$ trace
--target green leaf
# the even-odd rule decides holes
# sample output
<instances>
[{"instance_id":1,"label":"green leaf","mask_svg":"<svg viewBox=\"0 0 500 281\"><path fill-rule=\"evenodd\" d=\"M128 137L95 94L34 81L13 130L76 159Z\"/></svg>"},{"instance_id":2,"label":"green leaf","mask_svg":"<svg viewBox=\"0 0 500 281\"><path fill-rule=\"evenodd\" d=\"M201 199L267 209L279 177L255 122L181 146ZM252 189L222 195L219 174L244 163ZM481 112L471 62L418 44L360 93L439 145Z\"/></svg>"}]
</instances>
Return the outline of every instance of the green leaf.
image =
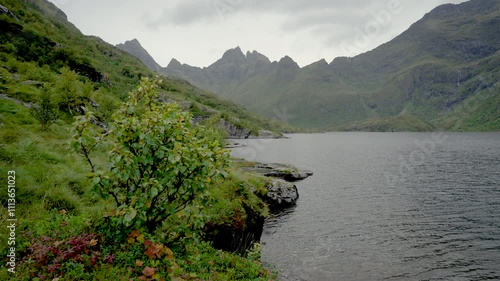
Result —
<instances>
[{"instance_id":1,"label":"green leaf","mask_svg":"<svg viewBox=\"0 0 500 281\"><path fill-rule=\"evenodd\" d=\"M152 198L158 195L158 189L156 187L152 187L154 188L151 188L150 193L150 195Z\"/></svg>"},{"instance_id":2,"label":"green leaf","mask_svg":"<svg viewBox=\"0 0 500 281\"><path fill-rule=\"evenodd\" d=\"M227 178L229 174L224 170L223 170L219 173L221 174L223 178Z\"/></svg>"},{"instance_id":3,"label":"green leaf","mask_svg":"<svg viewBox=\"0 0 500 281\"><path fill-rule=\"evenodd\" d=\"M124 220L126 223L130 223L136 216L137 215L137 211L134 209L130 209L130 212L125 214L124 216Z\"/></svg>"}]
</instances>

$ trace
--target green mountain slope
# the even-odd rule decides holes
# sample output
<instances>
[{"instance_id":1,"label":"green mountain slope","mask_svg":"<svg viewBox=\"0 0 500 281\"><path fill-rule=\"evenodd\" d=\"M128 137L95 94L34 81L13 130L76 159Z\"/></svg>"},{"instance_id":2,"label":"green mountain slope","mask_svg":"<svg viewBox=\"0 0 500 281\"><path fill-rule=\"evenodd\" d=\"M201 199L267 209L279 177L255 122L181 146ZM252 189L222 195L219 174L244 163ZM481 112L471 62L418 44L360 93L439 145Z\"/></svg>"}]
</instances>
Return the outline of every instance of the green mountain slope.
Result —
<instances>
[{"instance_id":1,"label":"green mountain slope","mask_svg":"<svg viewBox=\"0 0 500 281\"><path fill-rule=\"evenodd\" d=\"M174 60L161 71L169 75L181 77L200 87L208 89L223 97L233 100L252 110L270 117L276 116L276 112L287 111L289 124L309 128L331 128L367 119L371 120L404 114L421 120L443 130L499 130L498 121L500 110L486 109L474 100L481 99L484 104L498 104L499 89L496 83L500 77L498 72L500 43L500 2L493 0L473 0L457 5L448 4L440 6L430 12L395 39L371 51L352 58L337 58L329 64L322 60L300 69L291 58L286 57L278 62L271 62L264 56L255 52L244 55L239 48L228 50L219 61L203 69L181 64ZM469 109L464 113L459 110L465 106ZM483 121L465 120L472 118Z\"/></svg>"},{"instance_id":2,"label":"green mountain slope","mask_svg":"<svg viewBox=\"0 0 500 281\"><path fill-rule=\"evenodd\" d=\"M137 59L95 37L82 35L53 4L44 0L2 0L0 4L0 173L5 181L9 181L1 200L0 219L11 226L0 229L0 253L3 257L4 267L0 274L0 280L136 280L140 279L175 280L187 278L205 280L268 280L276 276L260 262L260 247L251 247L259 238L268 208L258 195L266 192L267 179L240 172L229 162L214 172L226 176L217 178L207 174L226 153L218 148L224 134L215 125L222 124L229 132L257 134L260 129L282 130L281 125L258 116L234 104L193 86L184 80L165 78L158 88L159 100L151 101L153 85L141 77L156 75ZM124 164L130 173L121 168L113 169L124 176L123 185L104 178L116 189L127 187L120 192L110 191L111 197L127 198L126 202L117 202L97 190L94 176L108 173L115 159L138 154L139 149L144 156ZM159 211L156 219L168 212L176 211L176 215L159 221L156 233L139 223L129 223L154 209ZM203 120L208 126L200 127L184 121L191 119L174 106L161 104L175 99L183 109L191 111L197 121ZM124 100L133 97L136 101L148 99L148 107L142 102L135 103L118 115L112 115ZM231 236L216 249L212 246L221 228ZM122 131L116 125L111 133L107 124L112 125L113 119L130 124ZM95 113L87 119L82 117L84 106ZM124 153L115 157L111 156L121 144L125 147ZM130 216L120 211L125 207L131 212ZM154 208L164 202L169 204L160 208ZM182 184L187 191L178 192ZM180 209L176 209L174 203L181 203ZM77 139L78 145L69 144ZM127 96L134 89L135 95ZM73 125L76 116L78 126ZM168 162L170 167L160 165ZM150 197L142 201L141 196Z\"/></svg>"},{"instance_id":3,"label":"green mountain slope","mask_svg":"<svg viewBox=\"0 0 500 281\"><path fill-rule=\"evenodd\" d=\"M6 97L15 99L26 103L37 102L44 86L51 89L54 101L64 113L59 117L69 122L82 105L98 109L101 119L108 119L118 102L126 97L128 92L137 85L141 77L158 75L153 71L147 68L140 60L94 36L84 36L74 25L67 21L66 15L50 2L42 0L25 1L5 0L1 5L5 8L0 10L0 102L4 102ZM182 80L165 77L160 92L167 100L172 99L180 102L183 107L190 110L201 119L218 114L224 120L220 123L229 128L230 133L236 133L235 137L246 137L251 133L256 136L262 130L278 132L292 129L276 121L271 121L248 111L232 102L226 101L208 92L197 88Z\"/></svg>"}]
</instances>

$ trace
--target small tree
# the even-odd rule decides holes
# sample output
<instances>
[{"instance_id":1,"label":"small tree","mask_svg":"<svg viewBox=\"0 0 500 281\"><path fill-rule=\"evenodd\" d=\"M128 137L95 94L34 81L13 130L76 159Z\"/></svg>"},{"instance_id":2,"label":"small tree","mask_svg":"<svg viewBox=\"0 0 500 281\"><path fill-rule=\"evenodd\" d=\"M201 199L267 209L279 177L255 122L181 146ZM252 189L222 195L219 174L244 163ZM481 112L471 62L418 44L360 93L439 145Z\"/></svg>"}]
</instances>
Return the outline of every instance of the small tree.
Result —
<instances>
[{"instance_id":1,"label":"small tree","mask_svg":"<svg viewBox=\"0 0 500 281\"><path fill-rule=\"evenodd\" d=\"M222 149L218 141L206 137L202 125L193 129L192 118L189 113L181 111L176 103L161 103L158 99L156 92L158 82L143 78L137 90L130 93L128 101L122 105L114 117L114 122L111 126L110 136L114 145L110 153L110 163L107 171L97 172L94 179L98 192L104 196L112 196L117 206L118 223L128 226L144 226L153 233L168 217L183 210L206 191L207 185L216 177L223 175L228 162L228 153Z\"/></svg>"},{"instance_id":2,"label":"small tree","mask_svg":"<svg viewBox=\"0 0 500 281\"><path fill-rule=\"evenodd\" d=\"M31 104L30 112L33 117L41 124L43 130L47 130L52 123L57 119L57 111L55 106L52 102L51 93L49 89L43 86L40 97L37 104Z\"/></svg>"},{"instance_id":3,"label":"small tree","mask_svg":"<svg viewBox=\"0 0 500 281\"><path fill-rule=\"evenodd\" d=\"M92 93L93 89L92 84L87 82L81 82L77 73L68 68L64 67L61 70L61 78L56 80L56 81L53 85L54 99L58 105L60 109L64 110L68 110L71 115L75 114L74 110L84 105Z\"/></svg>"},{"instance_id":4,"label":"small tree","mask_svg":"<svg viewBox=\"0 0 500 281\"><path fill-rule=\"evenodd\" d=\"M107 133L104 129L104 132L99 134L91 125L93 120L95 120L93 113L84 107L85 115L77 116L75 121L73 125L72 132L73 133L71 145L72 150L82 155L87 161L90 166L92 174L95 172L95 166L91 159L91 153L102 143L104 135L105 137Z\"/></svg>"}]
</instances>

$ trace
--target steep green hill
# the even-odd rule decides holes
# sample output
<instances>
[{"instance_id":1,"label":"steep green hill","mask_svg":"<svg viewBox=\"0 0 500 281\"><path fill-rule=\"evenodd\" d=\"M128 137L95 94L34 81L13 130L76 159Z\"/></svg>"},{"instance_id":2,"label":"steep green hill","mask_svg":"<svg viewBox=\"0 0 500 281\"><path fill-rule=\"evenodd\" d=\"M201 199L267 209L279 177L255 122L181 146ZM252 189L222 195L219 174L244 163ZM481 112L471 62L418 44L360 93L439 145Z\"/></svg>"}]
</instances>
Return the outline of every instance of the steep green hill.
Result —
<instances>
[{"instance_id":1,"label":"steep green hill","mask_svg":"<svg viewBox=\"0 0 500 281\"><path fill-rule=\"evenodd\" d=\"M43 0L23 1L6 0L1 2L8 12L0 12L0 94L28 103L37 101L44 85L54 92L54 101L66 115L67 119L71 121L70 115L81 106L85 105L99 109L102 119L108 118L118 102L126 97L128 92L136 86L141 77L158 75L134 57L94 36L84 36L74 25L67 21L66 15L51 3ZM276 121L271 121L252 113L235 103L226 101L208 92L194 87L187 82L178 79L164 77L161 92L167 100L172 99L179 102L194 114L204 118L217 114L226 120L222 123L239 133L238 137L244 137L251 133L257 136L260 129L278 132L293 129Z\"/></svg>"},{"instance_id":2,"label":"steep green hill","mask_svg":"<svg viewBox=\"0 0 500 281\"><path fill-rule=\"evenodd\" d=\"M168 75L182 77L200 87L208 89L223 97L233 100L252 110L270 117L286 110L289 124L309 128L331 128L357 121L397 116L402 113L432 124L439 130L500 130L498 123L500 111L481 106L493 104L498 108L498 96L500 92L497 83L500 78L498 70L500 63L500 2L495 0L472 0L458 5L448 4L437 7L399 36L371 51L352 58L337 58L329 64L323 59L301 69L288 56L277 62L271 62L264 56L256 52L244 54L237 48L227 51L219 61L204 69L183 65L175 60L161 70Z\"/></svg>"},{"instance_id":3,"label":"steep green hill","mask_svg":"<svg viewBox=\"0 0 500 281\"><path fill-rule=\"evenodd\" d=\"M0 229L0 252L3 264L0 280L226 280L268 280L276 276L261 263L259 245L249 248L260 236L257 231L268 211L267 205L257 196L266 192L267 180L239 172L228 163L214 172L222 177L203 174L215 168L214 159L225 159L226 152L218 149L223 134L216 126L221 124L233 131L257 134L260 129L283 130L282 124L268 120L179 79L164 78L158 89L159 99L154 94L152 83L142 77L156 75L137 59L95 37L82 35L53 4L44 0L0 0L0 174L4 182L4 192L0 197L0 220L13 227ZM112 188L127 188L117 195L129 202L119 204L96 189L95 173L108 173L113 161L127 153L136 155L138 149L145 157L125 163L131 173L116 169L123 176L124 185L102 178ZM170 204L168 212L179 211L160 223L156 232L150 231L136 223L124 224L149 213L160 199ZM221 226L234 239L227 242L237 253L214 249L207 234L217 233ZM208 126L193 126L189 116L172 105L162 106L173 100L178 101L183 110L190 110L198 121L204 121ZM117 115L113 115L131 91L135 91L135 103ZM90 108L95 116L82 123L83 107ZM109 131L115 119L132 125ZM122 155L110 157L119 145L126 147ZM171 192L182 185L195 193ZM128 193L134 190L146 197L154 199L143 200ZM145 181L146 173L150 179L142 184L130 179L132 175ZM183 202L179 209L172 210L173 202ZM158 162L170 163L170 167L159 168ZM155 98L144 103L146 93ZM151 188L152 183L161 185L163 189ZM158 214L165 214L167 208L161 207ZM79 128L74 125L75 117L79 119ZM70 146L72 140L81 146ZM130 213L123 214L125 206Z\"/></svg>"}]
</instances>

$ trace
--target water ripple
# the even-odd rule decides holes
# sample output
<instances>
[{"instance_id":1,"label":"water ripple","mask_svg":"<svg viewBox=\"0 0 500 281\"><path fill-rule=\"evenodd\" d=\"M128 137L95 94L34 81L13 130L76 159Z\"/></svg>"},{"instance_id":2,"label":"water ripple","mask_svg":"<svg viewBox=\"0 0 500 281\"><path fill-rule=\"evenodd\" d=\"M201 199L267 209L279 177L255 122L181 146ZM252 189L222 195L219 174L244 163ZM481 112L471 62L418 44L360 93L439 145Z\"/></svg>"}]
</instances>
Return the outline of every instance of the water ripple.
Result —
<instances>
[{"instance_id":1,"label":"water ripple","mask_svg":"<svg viewBox=\"0 0 500 281\"><path fill-rule=\"evenodd\" d=\"M271 141L258 151L256 161L289 163L315 172L314 176L297 184L301 195L296 207L267 221L262 239L264 260L276 266L284 280L500 280L500 134L475 134L449 133L446 142L436 146L435 150L420 163L411 166L411 172L404 175L403 180L394 186L387 184L384 177L384 172L398 173L402 160L418 148L414 141L429 139L429 134L332 133L312 135L293 135L291 139ZM255 140L249 140L247 144L249 148L257 144Z\"/></svg>"}]
</instances>

